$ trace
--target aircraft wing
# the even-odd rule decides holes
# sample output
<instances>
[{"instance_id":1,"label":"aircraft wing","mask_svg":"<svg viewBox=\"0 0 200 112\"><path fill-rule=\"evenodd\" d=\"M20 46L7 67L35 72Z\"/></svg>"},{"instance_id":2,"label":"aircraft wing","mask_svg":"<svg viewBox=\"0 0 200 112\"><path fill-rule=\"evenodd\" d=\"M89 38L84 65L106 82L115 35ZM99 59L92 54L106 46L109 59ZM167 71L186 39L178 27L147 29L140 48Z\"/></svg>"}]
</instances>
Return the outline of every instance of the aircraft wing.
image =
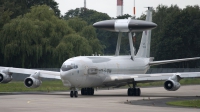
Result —
<instances>
[{"instance_id":1,"label":"aircraft wing","mask_svg":"<svg viewBox=\"0 0 200 112\"><path fill-rule=\"evenodd\" d=\"M134 81L138 83L146 82L161 81L165 81L169 79L169 77L171 77L175 75L179 76L181 79L188 78L200 78L200 72L184 72L180 73L166 73L150 74L131 74L127 75L126 73L126 75L122 74L115 74L107 76L105 80L104 81L105 85L107 83L112 83L116 82L117 83L121 83L126 82L126 84L128 83L132 83Z\"/></svg>"},{"instance_id":2,"label":"aircraft wing","mask_svg":"<svg viewBox=\"0 0 200 112\"><path fill-rule=\"evenodd\" d=\"M197 57L193 58L187 58L179 59L167 60L159 61L155 61L149 62L150 67L151 66L158 65L171 63L180 62L193 60L197 60L200 59L200 57Z\"/></svg>"},{"instance_id":3,"label":"aircraft wing","mask_svg":"<svg viewBox=\"0 0 200 112\"><path fill-rule=\"evenodd\" d=\"M36 73L37 72L41 73L39 75L39 77L46 78L57 79L61 79L60 76L60 72L50 71L43 70L31 69L18 68L6 67L0 67L0 71L7 69L6 70L10 73L17 73L30 75Z\"/></svg>"}]
</instances>

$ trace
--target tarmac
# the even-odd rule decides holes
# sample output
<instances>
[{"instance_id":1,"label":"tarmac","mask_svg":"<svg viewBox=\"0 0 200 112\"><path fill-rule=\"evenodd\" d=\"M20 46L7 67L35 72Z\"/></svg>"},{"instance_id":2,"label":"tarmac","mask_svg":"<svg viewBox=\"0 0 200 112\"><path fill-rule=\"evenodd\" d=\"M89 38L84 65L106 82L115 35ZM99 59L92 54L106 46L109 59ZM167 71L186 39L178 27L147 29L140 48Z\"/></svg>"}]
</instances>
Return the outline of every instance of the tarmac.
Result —
<instances>
[{"instance_id":1,"label":"tarmac","mask_svg":"<svg viewBox=\"0 0 200 112\"><path fill-rule=\"evenodd\" d=\"M142 93L140 97L127 96L127 89L121 89L99 90L95 91L94 96L84 96L80 95L80 90L78 98L70 98L69 92L38 92L16 93L18 92L12 93L0 93L0 112L173 112L177 111L182 112L200 112L200 108L191 108L181 107L169 106L164 103L169 101L182 100L196 99L200 99L200 85L192 85L188 86L182 86L179 90L175 91L167 91L162 87L141 88Z\"/></svg>"}]
</instances>

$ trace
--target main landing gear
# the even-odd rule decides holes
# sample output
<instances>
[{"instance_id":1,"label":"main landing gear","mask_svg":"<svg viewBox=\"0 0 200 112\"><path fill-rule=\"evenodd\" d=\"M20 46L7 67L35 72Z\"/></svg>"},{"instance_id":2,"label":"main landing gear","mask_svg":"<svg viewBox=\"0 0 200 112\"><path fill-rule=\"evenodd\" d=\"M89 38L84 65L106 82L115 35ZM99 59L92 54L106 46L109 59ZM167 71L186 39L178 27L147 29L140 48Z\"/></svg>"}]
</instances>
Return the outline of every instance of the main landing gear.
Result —
<instances>
[{"instance_id":1,"label":"main landing gear","mask_svg":"<svg viewBox=\"0 0 200 112\"><path fill-rule=\"evenodd\" d=\"M82 88L81 91L81 95L94 95L94 89L92 88Z\"/></svg>"},{"instance_id":2,"label":"main landing gear","mask_svg":"<svg viewBox=\"0 0 200 112\"><path fill-rule=\"evenodd\" d=\"M133 88L132 88L129 86L130 87L127 91L127 95L130 96L140 96L141 95L141 91L140 88L136 88L136 84L137 83L133 82Z\"/></svg>"},{"instance_id":3,"label":"main landing gear","mask_svg":"<svg viewBox=\"0 0 200 112\"><path fill-rule=\"evenodd\" d=\"M128 96L140 96L141 95L141 91L140 88L129 88L127 92Z\"/></svg>"}]
</instances>

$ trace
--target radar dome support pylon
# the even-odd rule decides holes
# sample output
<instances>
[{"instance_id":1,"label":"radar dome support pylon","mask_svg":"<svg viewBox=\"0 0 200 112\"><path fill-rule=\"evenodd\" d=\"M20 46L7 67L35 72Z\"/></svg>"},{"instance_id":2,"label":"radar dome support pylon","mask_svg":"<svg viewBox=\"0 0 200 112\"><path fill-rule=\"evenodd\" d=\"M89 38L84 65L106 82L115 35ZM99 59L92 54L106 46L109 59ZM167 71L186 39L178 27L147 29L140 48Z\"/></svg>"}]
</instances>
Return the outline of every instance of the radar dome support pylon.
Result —
<instances>
[{"instance_id":1,"label":"radar dome support pylon","mask_svg":"<svg viewBox=\"0 0 200 112\"><path fill-rule=\"evenodd\" d=\"M116 49L115 56L119 56L120 48L122 35L122 32L119 32L118 37Z\"/></svg>"}]
</instances>

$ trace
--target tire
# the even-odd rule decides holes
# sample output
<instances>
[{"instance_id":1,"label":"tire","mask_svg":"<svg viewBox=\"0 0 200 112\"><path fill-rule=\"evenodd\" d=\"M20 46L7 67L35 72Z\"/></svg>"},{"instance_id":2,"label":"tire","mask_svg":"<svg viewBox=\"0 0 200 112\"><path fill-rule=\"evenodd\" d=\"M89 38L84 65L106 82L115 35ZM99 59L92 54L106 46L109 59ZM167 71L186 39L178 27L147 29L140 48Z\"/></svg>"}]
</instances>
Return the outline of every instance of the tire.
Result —
<instances>
[{"instance_id":1,"label":"tire","mask_svg":"<svg viewBox=\"0 0 200 112\"><path fill-rule=\"evenodd\" d=\"M88 95L92 95L92 88L88 88Z\"/></svg>"},{"instance_id":2,"label":"tire","mask_svg":"<svg viewBox=\"0 0 200 112\"><path fill-rule=\"evenodd\" d=\"M88 95L88 89L86 88L84 88L84 95Z\"/></svg>"},{"instance_id":3,"label":"tire","mask_svg":"<svg viewBox=\"0 0 200 112\"><path fill-rule=\"evenodd\" d=\"M136 89L134 88L132 88L132 96L136 96Z\"/></svg>"},{"instance_id":4,"label":"tire","mask_svg":"<svg viewBox=\"0 0 200 112\"><path fill-rule=\"evenodd\" d=\"M141 91L139 87L138 90L138 96L141 96Z\"/></svg>"},{"instance_id":5,"label":"tire","mask_svg":"<svg viewBox=\"0 0 200 112\"><path fill-rule=\"evenodd\" d=\"M82 88L81 91L81 95L84 95L84 88Z\"/></svg>"},{"instance_id":6,"label":"tire","mask_svg":"<svg viewBox=\"0 0 200 112\"><path fill-rule=\"evenodd\" d=\"M138 96L138 88L134 88L135 93L134 96Z\"/></svg>"},{"instance_id":7,"label":"tire","mask_svg":"<svg viewBox=\"0 0 200 112\"><path fill-rule=\"evenodd\" d=\"M135 92L136 90L135 96L140 96L141 92L140 88L135 88Z\"/></svg>"},{"instance_id":8,"label":"tire","mask_svg":"<svg viewBox=\"0 0 200 112\"><path fill-rule=\"evenodd\" d=\"M128 88L127 93L128 96L131 96L131 88Z\"/></svg>"},{"instance_id":9,"label":"tire","mask_svg":"<svg viewBox=\"0 0 200 112\"><path fill-rule=\"evenodd\" d=\"M90 89L92 90L92 94L90 95L94 95L94 88Z\"/></svg>"},{"instance_id":10,"label":"tire","mask_svg":"<svg viewBox=\"0 0 200 112\"><path fill-rule=\"evenodd\" d=\"M72 90L70 93L70 94L71 99L74 95Z\"/></svg>"},{"instance_id":11,"label":"tire","mask_svg":"<svg viewBox=\"0 0 200 112\"><path fill-rule=\"evenodd\" d=\"M76 91L74 91L74 95L77 99L78 95L78 92Z\"/></svg>"}]
</instances>

